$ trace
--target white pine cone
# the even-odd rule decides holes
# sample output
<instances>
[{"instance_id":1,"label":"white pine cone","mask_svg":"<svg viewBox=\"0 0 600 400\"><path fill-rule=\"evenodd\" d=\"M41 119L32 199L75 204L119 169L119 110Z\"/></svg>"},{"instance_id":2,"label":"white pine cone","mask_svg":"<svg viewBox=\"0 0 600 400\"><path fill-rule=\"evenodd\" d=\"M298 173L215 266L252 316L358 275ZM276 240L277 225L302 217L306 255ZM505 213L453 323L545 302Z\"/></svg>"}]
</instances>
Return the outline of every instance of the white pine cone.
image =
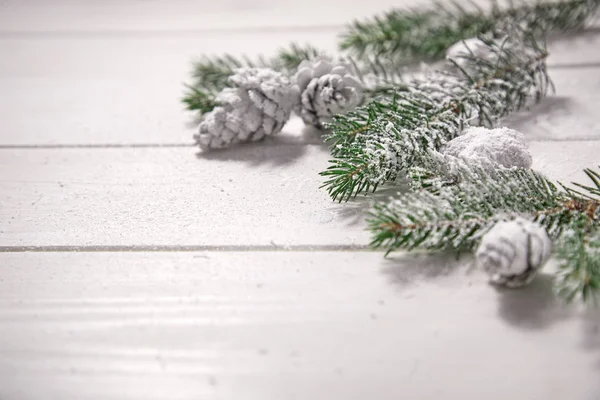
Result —
<instances>
[{"instance_id":1,"label":"white pine cone","mask_svg":"<svg viewBox=\"0 0 600 400\"><path fill-rule=\"evenodd\" d=\"M545 230L540 224L520 218L510 221L502 221L495 224L484 236L476 253L476 257L479 264L490 276L490 281L495 284L514 288L523 286L531 282L539 270L551 255L552 243Z\"/></svg>"},{"instance_id":2,"label":"white pine cone","mask_svg":"<svg viewBox=\"0 0 600 400\"><path fill-rule=\"evenodd\" d=\"M529 152L525 137L522 133L505 127L490 129L483 127L471 127L466 130L464 134L453 139L446 143L441 150L442 154L462 159L468 165L476 165L491 170L501 166L507 168L515 167L526 168L530 168L532 163L532 158Z\"/></svg>"},{"instance_id":3,"label":"white pine cone","mask_svg":"<svg viewBox=\"0 0 600 400\"><path fill-rule=\"evenodd\" d=\"M351 110L360 104L363 98L363 88L361 83L352 73L352 68L348 65L340 63L336 64L324 59L304 60L299 66L297 72L293 78L294 83L300 94L300 102L297 111L306 124L321 128L323 123L330 121L333 115Z\"/></svg>"},{"instance_id":4,"label":"white pine cone","mask_svg":"<svg viewBox=\"0 0 600 400\"><path fill-rule=\"evenodd\" d=\"M291 112L298 101L298 92L282 74L267 68L240 68L229 78L234 87L225 89L216 97L216 101L221 104L205 115L199 126L199 131L194 137L198 145L204 150L227 147L242 142L257 141L265 137L279 133L289 119Z\"/></svg>"}]
</instances>

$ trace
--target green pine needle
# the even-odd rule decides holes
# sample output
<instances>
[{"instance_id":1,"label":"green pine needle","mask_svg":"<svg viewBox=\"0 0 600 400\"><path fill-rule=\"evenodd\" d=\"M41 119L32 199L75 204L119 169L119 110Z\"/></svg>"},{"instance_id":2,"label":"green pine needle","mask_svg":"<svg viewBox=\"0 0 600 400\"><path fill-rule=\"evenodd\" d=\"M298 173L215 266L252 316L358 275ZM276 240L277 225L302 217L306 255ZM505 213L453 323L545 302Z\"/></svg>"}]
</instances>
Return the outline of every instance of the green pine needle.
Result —
<instances>
[{"instance_id":1,"label":"green pine needle","mask_svg":"<svg viewBox=\"0 0 600 400\"><path fill-rule=\"evenodd\" d=\"M568 234L559 242L559 246L557 250L557 258L559 262L559 270L555 282L555 290L557 294L570 302L579 296L585 302L597 302L600 291L600 234L597 228L593 234L585 235L585 226L580 226Z\"/></svg>"},{"instance_id":2,"label":"green pine needle","mask_svg":"<svg viewBox=\"0 0 600 400\"><path fill-rule=\"evenodd\" d=\"M525 29L544 31L567 31L583 28L594 15L600 4L600 0L568 0L555 2L541 1L513 1L506 7L502 7L495 1L491 2L491 10L485 10L473 3L462 3L454 0L450 5L435 2L425 10L393 10L370 20L354 22L342 36L340 48L357 57L369 55L403 60L405 64L418 60L433 60L443 58L448 47L457 42L500 28L513 21L519 21Z\"/></svg>"},{"instance_id":3,"label":"green pine needle","mask_svg":"<svg viewBox=\"0 0 600 400\"><path fill-rule=\"evenodd\" d=\"M513 169L502 168L492 171L479 167L468 166L457 159L452 169L447 167L448 159L440 155L439 161L428 164L426 169L417 166L409 171L415 190L386 203L377 203L369 214L368 225L373 235L371 246L386 249L387 253L398 250L461 251L475 249L483 235L498 221L519 215L527 217L543 226L551 237L557 239L560 270L556 279L556 293L570 301L579 296L585 301L592 301L600 292L600 172L589 169L585 170L594 185L590 186L574 184L588 193L580 193L561 184L556 185L535 171L517 168ZM443 171L453 170L451 175Z\"/></svg>"},{"instance_id":4,"label":"green pine needle","mask_svg":"<svg viewBox=\"0 0 600 400\"><path fill-rule=\"evenodd\" d=\"M538 102L545 96L551 84L546 68L545 59L548 55L544 43L514 27L510 41L499 42L483 38L491 55L489 59L467 55L463 57L464 64L456 74L438 73L421 80L417 80L385 95L376 98L366 105L346 114L337 116L328 127L332 133L327 138L332 144L331 150L333 159L329 168L320 174L327 178L323 185L334 200L346 201L363 192L373 191L379 186L395 179L401 171L410 166L418 165L426 159L429 150L436 150L459 134L466 125L476 123L487 126L494 126L503 117L526 106L531 100Z\"/></svg>"}]
</instances>

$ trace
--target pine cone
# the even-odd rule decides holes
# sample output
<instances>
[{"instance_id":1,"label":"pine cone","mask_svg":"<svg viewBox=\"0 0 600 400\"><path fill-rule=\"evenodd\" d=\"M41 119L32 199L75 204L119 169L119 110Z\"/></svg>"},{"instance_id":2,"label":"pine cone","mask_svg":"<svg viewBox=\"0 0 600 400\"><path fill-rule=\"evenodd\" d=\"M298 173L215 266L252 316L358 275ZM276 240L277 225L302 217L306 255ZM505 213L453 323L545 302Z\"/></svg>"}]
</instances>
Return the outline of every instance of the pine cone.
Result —
<instances>
[{"instance_id":1,"label":"pine cone","mask_svg":"<svg viewBox=\"0 0 600 400\"><path fill-rule=\"evenodd\" d=\"M483 237L476 253L476 257L480 266L489 274L492 283L513 288L524 286L532 281L539 270L550 257L552 247L552 243L545 230L540 224L520 218L510 221L501 221L496 223Z\"/></svg>"},{"instance_id":2,"label":"pine cone","mask_svg":"<svg viewBox=\"0 0 600 400\"><path fill-rule=\"evenodd\" d=\"M287 78L278 72L265 68L240 68L229 79L233 87L224 89L216 98L217 102L221 104L205 115L199 127L199 132L193 137L198 145L204 150L227 147L241 142L258 141L265 137L279 133L289 118L292 110L297 103L299 95L296 88L292 86Z\"/></svg>"},{"instance_id":3,"label":"pine cone","mask_svg":"<svg viewBox=\"0 0 600 400\"><path fill-rule=\"evenodd\" d=\"M335 64L323 59L316 59L311 61L305 60L299 65L298 70L293 79L295 85L300 94L300 103L297 108L298 113L306 124L321 128L323 123L330 121L332 116L352 109L359 105L363 98L362 84L351 72L351 66L343 64Z\"/></svg>"}]
</instances>

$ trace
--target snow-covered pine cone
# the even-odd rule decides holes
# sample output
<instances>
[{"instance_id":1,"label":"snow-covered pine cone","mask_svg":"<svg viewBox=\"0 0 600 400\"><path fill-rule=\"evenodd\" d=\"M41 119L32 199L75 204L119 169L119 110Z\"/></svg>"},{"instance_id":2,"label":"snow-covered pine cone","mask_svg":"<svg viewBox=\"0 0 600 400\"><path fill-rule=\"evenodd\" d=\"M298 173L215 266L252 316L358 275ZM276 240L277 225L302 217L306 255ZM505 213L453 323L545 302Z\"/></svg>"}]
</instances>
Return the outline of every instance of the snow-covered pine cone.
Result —
<instances>
[{"instance_id":1,"label":"snow-covered pine cone","mask_svg":"<svg viewBox=\"0 0 600 400\"><path fill-rule=\"evenodd\" d=\"M306 124L321 128L324 123L330 121L333 115L351 110L360 104L363 98L363 87L357 77L352 74L352 68L348 65L341 63L333 63L321 58L312 60L305 60L299 65L298 70L292 80L300 94L300 103L296 110Z\"/></svg>"},{"instance_id":2,"label":"snow-covered pine cone","mask_svg":"<svg viewBox=\"0 0 600 400\"><path fill-rule=\"evenodd\" d=\"M510 221L501 221L496 223L483 237L476 253L476 257L479 264L490 276L490 281L495 284L514 288L523 286L531 282L539 270L550 257L552 247L552 243L544 228L537 223L520 218Z\"/></svg>"},{"instance_id":3,"label":"snow-covered pine cone","mask_svg":"<svg viewBox=\"0 0 600 400\"><path fill-rule=\"evenodd\" d=\"M240 68L229 79L233 87L224 89L217 95L216 100L220 105L203 116L203 120L200 124L198 133L194 137L197 144L204 150L227 147L242 142L257 141L265 137L279 133L288 120L293 109L297 103L299 95L296 89L284 75L267 68Z\"/></svg>"}]
</instances>

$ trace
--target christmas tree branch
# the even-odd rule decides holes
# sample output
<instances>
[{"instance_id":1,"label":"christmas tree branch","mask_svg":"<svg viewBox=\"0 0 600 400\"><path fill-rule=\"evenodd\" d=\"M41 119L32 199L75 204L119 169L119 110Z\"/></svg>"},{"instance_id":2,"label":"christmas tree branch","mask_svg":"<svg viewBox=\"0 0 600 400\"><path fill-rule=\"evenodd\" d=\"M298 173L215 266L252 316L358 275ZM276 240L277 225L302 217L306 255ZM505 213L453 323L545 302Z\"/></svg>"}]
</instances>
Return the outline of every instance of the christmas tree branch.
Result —
<instances>
[{"instance_id":1,"label":"christmas tree branch","mask_svg":"<svg viewBox=\"0 0 600 400\"><path fill-rule=\"evenodd\" d=\"M437 155L426 168L416 167L409 170L415 190L385 204L376 204L369 214L368 225L373 235L372 246L376 248L384 248L389 252L397 250L450 250L457 251L472 250L487 231L499 221L523 215L543 226L551 238L558 239L559 246L557 253L561 267L556 282L557 293L569 300L579 295L585 300L592 298L600 289L600 174L590 169L585 170L594 186L573 184L588 193L582 193L561 184L556 185L535 171L524 169L501 169L492 170L476 166L468 166L461 161Z\"/></svg>"},{"instance_id":2,"label":"christmas tree branch","mask_svg":"<svg viewBox=\"0 0 600 400\"><path fill-rule=\"evenodd\" d=\"M597 227L593 232L589 233L589 227L586 227L587 222L584 218L578 227L567 234L559 241L559 245L557 251L557 258L559 262L559 271L556 277L555 286L556 293L568 301L571 301L579 296L585 301L597 301L600 290L600 231Z\"/></svg>"},{"instance_id":3,"label":"christmas tree branch","mask_svg":"<svg viewBox=\"0 0 600 400\"><path fill-rule=\"evenodd\" d=\"M369 228L374 234L373 247L386 247L388 252L400 249L455 250L472 249L481 235L492 225L500 219L505 217L504 213L531 213L538 216L554 234L558 229L555 223L558 218L566 218L564 204L568 203L569 198L560 194L556 186L535 172L522 169L512 170L499 170L490 172L480 167L469 167L462 165L458 182L454 176L450 184L438 186L435 190L431 190L435 185L428 184L387 204L375 205L369 221Z\"/></svg>"},{"instance_id":4,"label":"christmas tree branch","mask_svg":"<svg viewBox=\"0 0 600 400\"><path fill-rule=\"evenodd\" d=\"M580 29L594 16L600 4L600 0L567 0L563 1L512 2L506 7L501 7L495 0L491 5L491 10L487 11L472 3L465 6L457 1L447 5L436 2L430 7L424 10L393 10L383 15L364 22L354 22L342 36L340 48L357 57L369 55L403 60L404 64L421 59L433 60L443 58L447 48L456 42L500 28L513 21L519 21L525 30L564 31Z\"/></svg>"},{"instance_id":5,"label":"christmas tree branch","mask_svg":"<svg viewBox=\"0 0 600 400\"><path fill-rule=\"evenodd\" d=\"M478 57L470 53L461 57L461 63L455 62L458 72L454 75L447 73L437 73L424 80L416 80L378 98L350 113L335 117L333 123L329 125L333 159L329 168L320 174L328 178L323 184L334 200L347 200L363 192L374 191L379 185L395 179L401 171L409 166L421 163L431 149L438 149L449 140L457 136L466 124L475 122L483 125L492 126L505 116L524 107L530 99L541 101L551 84L546 68L545 59L548 55L543 43L515 28L510 37L502 41L481 38L487 47L488 57Z\"/></svg>"}]
</instances>

